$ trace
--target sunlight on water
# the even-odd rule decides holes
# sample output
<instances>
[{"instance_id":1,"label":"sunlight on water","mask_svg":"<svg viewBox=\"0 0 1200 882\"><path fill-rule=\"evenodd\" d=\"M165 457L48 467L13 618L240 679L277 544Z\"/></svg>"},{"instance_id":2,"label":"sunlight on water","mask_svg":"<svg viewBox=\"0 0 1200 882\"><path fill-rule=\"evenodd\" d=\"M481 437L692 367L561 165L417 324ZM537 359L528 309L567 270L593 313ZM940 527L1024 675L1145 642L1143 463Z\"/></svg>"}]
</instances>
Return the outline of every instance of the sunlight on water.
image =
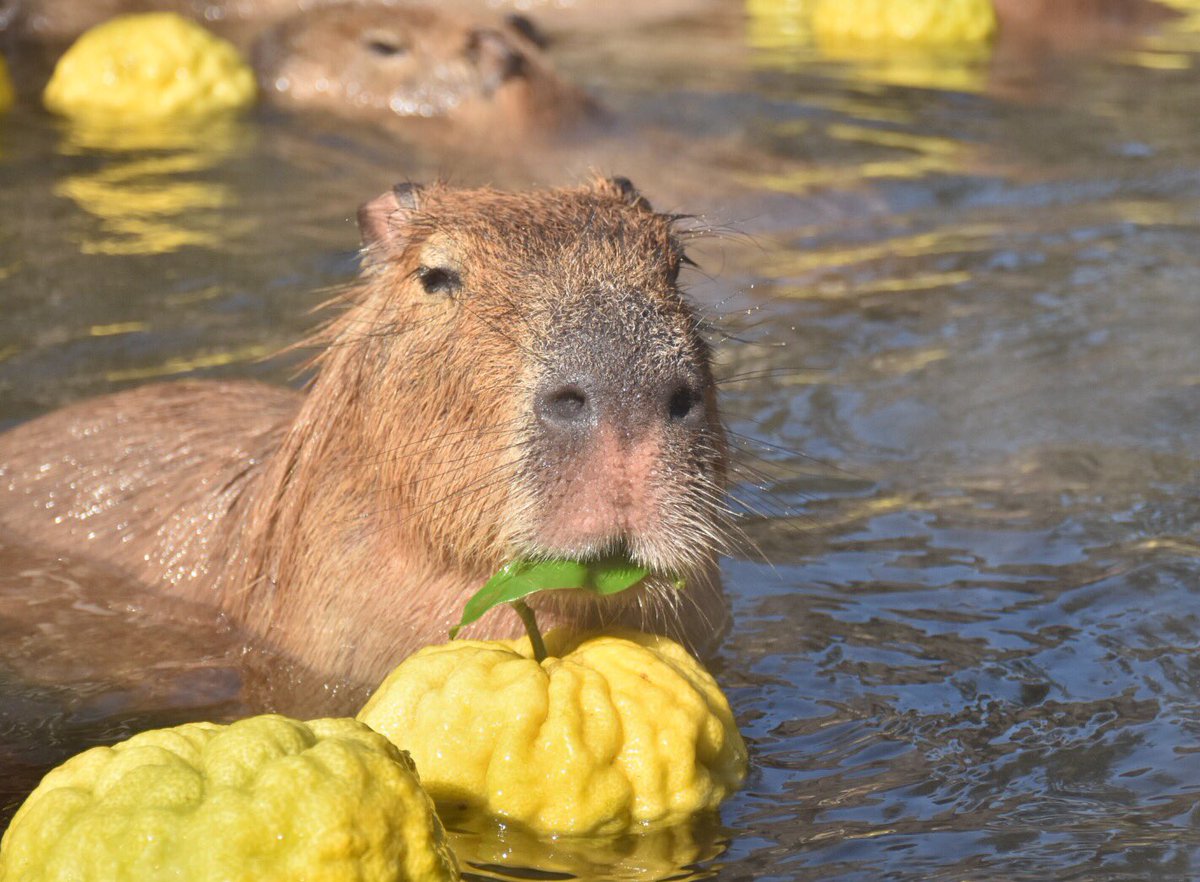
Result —
<instances>
[{"instance_id":1,"label":"sunlight on water","mask_svg":"<svg viewBox=\"0 0 1200 882\"><path fill-rule=\"evenodd\" d=\"M834 270L842 272L856 265L862 266L885 260L893 264L898 259L939 257L981 250L996 236L1003 231L992 224L972 227L948 229L909 235L849 248L837 248L824 251L815 249L801 252L791 248L780 249L781 253L767 257L765 264L759 261L756 265L776 278L797 276ZM881 279L882 290L891 290L893 285L904 285L900 279ZM958 274L942 276L952 280L961 279Z\"/></svg>"},{"instance_id":2,"label":"sunlight on water","mask_svg":"<svg viewBox=\"0 0 1200 882\"><path fill-rule=\"evenodd\" d=\"M171 358L161 364L124 370L107 371L104 376L107 382L120 383L136 380L150 380L190 373L200 370L260 360L273 354L273 348L265 345L254 345L231 351L223 351L178 358Z\"/></svg>"},{"instance_id":3,"label":"sunlight on water","mask_svg":"<svg viewBox=\"0 0 1200 882\"><path fill-rule=\"evenodd\" d=\"M843 279L822 280L808 286L777 286L775 290L777 295L795 299L828 299L865 298L879 294L900 294L925 291L963 283L970 280L970 274L963 271L921 274L905 278L885 278L869 281L851 283Z\"/></svg>"},{"instance_id":4,"label":"sunlight on water","mask_svg":"<svg viewBox=\"0 0 1200 882\"><path fill-rule=\"evenodd\" d=\"M88 235L79 245L84 254L136 255L169 253L188 246L215 249L246 231L246 226L230 220L238 199L230 185L209 181L189 180L189 176L212 171L236 151L248 149L250 134L234 120L205 120L202 127L114 127L68 122L62 148L63 153L98 157L103 165L94 171L70 175L55 185L54 194L70 199L100 221L98 233Z\"/></svg>"},{"instance_id":5,"label":"sunlight on water","mask_svg":"<svg viewBox=\"0 0 1200 882\"><path fill-rule=\"evenodd\" d=\"M550 841L460 818L448 825L473 879L956 880L1193 880L1200 871L1200 299L1199 6L1150 34L1072 54L990 46L902 53L824 43L810 30L809 3L750 0L719 20L696 16L633 32L564 40L557 53L607 103L635 122L561 155L459 167L442 151L331 123L260 115L195 136L71 131L25 107L0 122L0 427L116 386L185 375L289 381L295 363L264 359L313 327L312 308L354 275L355 206L399 179L573 183L589 165L632 176L656 207L694 214L718 234L696 245L701 267L687 278L704 313L714 318L723 407L735 447L732 495L746 541L724 564L735 626L713 664L751 747L752 776L719 813L687 827L605 842ZM0 684L0 791L6 818L44 770L78 749L198 716L227 719L241 712L226 631L199 612L164 609L112 575L0 542Z\"/></svg>"}]
</instances>

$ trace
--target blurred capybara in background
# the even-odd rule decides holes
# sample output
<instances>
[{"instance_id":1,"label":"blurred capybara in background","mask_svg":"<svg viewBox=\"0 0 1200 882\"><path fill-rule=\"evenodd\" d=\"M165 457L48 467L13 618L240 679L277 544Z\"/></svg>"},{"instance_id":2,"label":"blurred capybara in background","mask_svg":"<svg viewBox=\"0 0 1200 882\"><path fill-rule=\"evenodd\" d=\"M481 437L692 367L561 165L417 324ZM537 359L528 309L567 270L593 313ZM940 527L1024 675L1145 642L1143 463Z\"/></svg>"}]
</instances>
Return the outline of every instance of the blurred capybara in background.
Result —
<instances>
[{"instance_id":1,"label":"blurred capybara in background","mask_svg":"<svg viewBox=\"0 0 1200 882\"><path fill-rule=\"evenodd\" d=\"M25 38L66 44L89 28L119 14L155 11L172 11L204 23L241 46L247 46L259 29L325 4L331 0L0 0L0 31L7 27ZM554 30L596 31L637 27L674 18L706 15L738 5L736 0L664 0L655 3L642 0L583 0L566 4L552 0L500 0L440 0L435 5L440 10L461 15L494 17L505 14L532 14ZM380 4L398 9L410 4L402 0L379 0Z\"/></svg>"},{"instance_id":2,"label":"blurred capybara in background","mask_svg":"<svg viewBox=\"0 0 1200 882\"><path fill-rule=\"evenodd\" d=\"M539 36L532 24L518 16L490 23L424 6L387 6L377 3L346 3L315 8L293 16L271 27L257 39L252 57L263 91L273 102L289 108L312 108L384 122L390 118L446 118L458 128L485 133L491 138L553 132L597 115L598 108L582 91L559 77L537 44Z\"/></svg>"},{"instance_id":3,"label":"blurred capybara in background","mask_svg":"<svg viewBox=\"0 0 1200 882\"><path fill-rule=\"evenodd\" d=\"M345 2L306 3L296 12L297 0L247 5L260 14L258 18L234 19L235 4L204 4L203 11L222 13L202 24L238 43L254 65L264 99L291 110L316 110L378 123L431 119L449 124L448 134L486 135L472 143L482 149L533 136L559 133L582 121L600 119L600 109L582 90L560 78L542 49L545 39L535 25L523 16L449 13L430 6L349 0ZM23 40L36 50L35 64L44 65L66 49L66 39L112 15L154 7L179 7L175 11L196 14L201 8L173 0L101 0L94 4L56 0L27 0L6 10L9 40Z\"/></svg>"},{"instance_id":4,"label":"blurred capybara in background","mask_svg":"<svg viewBox=\"0 0 1200 882\"><path fill-rule=\"evenodd\" d=\"M1139 34L1178 17L1179 13L1170 7L1152 0L992 0L996 13L1002 47L1016 51L1042 49L1049 51L1067 51L1123 42Z\"/></svg>"},{"instance_id":5,"label":"blurred capybara in background","mask_svg":"<svg viewBox=\"0 0 1200 882\"><path fill-rule=\"evenodd\" d=\"M69 42L90 27L119 14L150 11L174 11L204 23L243 46L248 46L259 29L326 4L330 0L0 0L0 30L7 29L24 37L59 43ZM589 32L635 28L671 19L722 16L741 5L737 0L664 0L660 2L621 0L440 0L435 7L446 13L493 16L502 12L532 14L551 31ZM1153 0L992 0L1002 30L1020 39L1034 39L1066 46L1078 40L1086 42L1103 33L1115 38L1178 15L1169 5ZM410 4L396 0L377 0L382 5L400 9Z\"/></svg>"}]
</instances>

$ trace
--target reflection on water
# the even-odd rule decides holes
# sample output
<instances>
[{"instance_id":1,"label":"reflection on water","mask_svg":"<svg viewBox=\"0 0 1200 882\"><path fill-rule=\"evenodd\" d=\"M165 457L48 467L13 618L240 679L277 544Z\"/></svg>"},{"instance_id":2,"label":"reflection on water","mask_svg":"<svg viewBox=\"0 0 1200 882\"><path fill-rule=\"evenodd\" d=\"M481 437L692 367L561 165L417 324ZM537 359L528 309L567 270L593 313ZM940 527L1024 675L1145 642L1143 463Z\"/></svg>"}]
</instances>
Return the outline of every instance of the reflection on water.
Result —
<instances>
[{"instance_id":1,"label":"reflection on water","mask_svg":"<svg viewBox=\"0 0 1200 882\"><path fill-rule=\"evenodd\" d=\"M475 817L458 817L443 814L453 849L470 878L517 880L530 878L530 868L536 868L538 879L606 879L615 882L643 882L666 879L683 880L705 878L711 874L705 868L726 849L730 833L712 816L702 815L685 824L643 831L625 836L588 838L556 837L548 840L514 827Z\"/></svg>"},{"instance_id":2,"label":"reflection on water","mask_svg":"<svg viewBox=\"0 0 1200 882\"><path fill-rule=\"evenodd\" d=\"M120 127L86 120L65 122L61 153L95 157L101 164L94 170L68 175L55 186L53 194L72 199L80 209L100 220L98 231L88 233L79 246L82 253L119 255L164 254L189 246L215 249L246 230L246 221L238 221L236 190L225 182L195 179L200 174L213 171L236 151L247 151L252 145L252 133L236 119L211 118L165 126L144 124Z\"/></svg>"},{"instance_id":3,"label":"reflection on water","mask_svg":"<svg viewBox=\"0 0 1200 882\"><path fill-rule=\"evenodd\" d=\"M14 102L15 98L14 90L9 76L7 67L2 56L0 56L0 115L8 110Z\"/></svg>"},{"instance_id":4,"label":"reflection on water","mask_svg":"<svg viewBox=\"0 0 1200 882\"><path fill-rule=\"evenodd\" d=\"M224 147L65 148L53 123L20 109L0 123L0 229L0 426L118 384L181 373L287 379L289 365L257 360L307 329L320 289L352 274L353 207L394 180L447 174L456 182L557 183L653 150L663 172L630 173L659 207L693 212L726 235L703 243L692 292L729 334L718 339L726 413L739 448L734 496L745 513L746 553L725 563L736 626L714 664L751 746L754 768L745 789L694 830L616 843L535 842L511 830L450 824L475 878L964 879L1194 879L1200 866L1200 305L1199 32L1190 19L1098 54L1042 58L1000 52L957 68L926 56L937 77L896 76L883 62L829 57L804 37L797 4L755 2L739 30L727 21L683 20L642 32L563 42L562 59L626 117L670 128L669 137L627 129L564 160L461 168L422 146L262 116ZM48 564L12 567L0 586L21 603L4 605L0 753L8 812L42 769L79 748L197 715L232 716L228 665L204 643L215 633L192 612L155 619L113 574L89 574L87 597L30 580ZM134 657L93 651L123 627L169 637ZM46 633L21 609L44 595L55 610ZM132 218L194 237L177 239L121 225ZM144 242L146 250L91 247L103 243Z\"/></svg>"}]
</instances>

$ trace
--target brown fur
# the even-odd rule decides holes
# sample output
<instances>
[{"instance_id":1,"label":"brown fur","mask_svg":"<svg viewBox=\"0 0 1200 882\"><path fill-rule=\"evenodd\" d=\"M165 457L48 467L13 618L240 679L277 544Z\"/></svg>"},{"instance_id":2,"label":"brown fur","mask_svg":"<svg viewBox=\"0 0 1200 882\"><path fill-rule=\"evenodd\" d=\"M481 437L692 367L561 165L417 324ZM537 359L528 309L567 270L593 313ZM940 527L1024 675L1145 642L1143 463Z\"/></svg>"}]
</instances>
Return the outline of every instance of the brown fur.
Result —
<instances>
[{"instance_id":1,"label":"brown fur","mask_svg":"<svg viewBox=\"0 0 1200 882\"><path fill-rule=\"evenodd\" d=\"M68 0L0 0L0 42L39 45L55 56L85 30L119 14L164 10L190 17L236 43L252 62L265 100L292 110L317 110L368 121L412 127L425 122L418 133L425 139L449 135L458 144L466 134L479 149L503 148L507 142L556 133L602 116L599 107L582 91L560 77L541 48L542 36L528 18L444 12L435 5L389 4L375 0L272 0L266 3L234 0L198 5L189 0L97 0L92 4Z\"/></svg>"},{"instance_id":2,"label":"brown fur","mask_svg":"<svg viewBox=\"0 0 1200 882\"><path fill-rule=\"evenodd\" d=\"M317 109L381 122L427 118L452 121L456 127L487 135L489 142L499 136L526 136L553 132L596 115L598 109L583 92L562 80L528 33L504 21L443 12L431 5L386 6L376 2L346 2L318 7L293 16L267 31L257 40L252 57L264 93L273 102L289 108Z\"/></svg>"},{"instance_id":3,"label":"brown fur","mask_svg":"<svg viewBox=\"0 0 1200 882\"><path fill-rule=\"evenodd\" d=\"M1003 41L1010 49L1014 43L1029 49L1040 48L1057 52L1091 48L1107 44L1120 44L1143 32L1179 16L1176 11L1154 0L993 0Z\"/></svg>"},{"instance_id":4,"label":"brown fur","mask_svg":"<svg viewBox=\"0 0 1200 882\"><path fill-rule=\"evenodd\" d=\"M214 603L273 648L340 681L369 685L420 644L442 641L466 599L500 564L516 555L584 555L619 546L661 570L690 577L682 595L660 581L605 603L553 594L539 606L546 623L591 624L610 619L676 634L702 649L717 640L726 620L714 559L720 542L726 450L704 343L674 281L683 255L669 218L657 214L623 182L599 182L586 188L520 194L438 187L381 196L362 210L366 265L362 280L339 301L341 312L316 335L318 373L306 395L248 382L159 384L77 404L0 435L0 523L51 548L104 558L149 584L162 585L185 599ZM595 431L554 434L535 414L539 390L579 377L597 379ZM515 634L520 625L506 609L487 616L476 633ZM454 274L459 289L425 291L429 267ZM673 390L692 390L671 418L661 404Z\"/></svg>"},{"instance_id":5,"label":"brown fur","mask_svg":"<svg viewBox=\"0 0 1200 882\"><path fill-rule=\"evenodd\" d=\"M152 11L173 11L205 23L246 49L260 29L333 0L0 0L0 31L6 22L20 38L62 44L68 43L89 28L118 14ZM511 14L532 14L557 30L596 31L642 27L669 19L702 16L711 21L714 16L731 13L730 5L722 0L592 0L564 3L554 0L438 0L434 5L448 13L494 16L498 11ZM381 4L395 8L411 4L404 0L377 0ZM736 15L730 15L730 24L736 23Z\"/></svg>"}]
</instances>

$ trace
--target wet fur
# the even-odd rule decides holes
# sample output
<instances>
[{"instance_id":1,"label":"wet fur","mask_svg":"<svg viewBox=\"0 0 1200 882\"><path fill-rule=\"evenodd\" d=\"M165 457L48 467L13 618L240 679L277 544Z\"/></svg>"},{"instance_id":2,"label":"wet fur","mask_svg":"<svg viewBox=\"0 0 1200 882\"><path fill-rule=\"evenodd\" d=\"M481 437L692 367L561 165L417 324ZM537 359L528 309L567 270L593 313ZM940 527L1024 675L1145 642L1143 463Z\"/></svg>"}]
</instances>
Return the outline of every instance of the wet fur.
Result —
<instances>
[{"instance_id":1,"label":"wet fur","mask_svg":"<svg viewBox=\"0 0 1200 882\"><path fill-rule=\"evenodd\" d=\"M1154 0L993 0L1005 49L1071 51L1123 43L1140 34L1179 17L1179 12Z\"/></svg>"},{"instance_id":2,"label":"wet fur","mask_svg":"<svg viewBox=\"0 0 1200 882\"><path fill-rule=\"evenodd\" d=\"M305 395L250 382L159 384L77 404L0 435L0 523L46 547L102 558L185 599L214 603L267 645L341 682L372 683L417 646L442 640L466 598L512 553L567 553L570 549L540 547L535 516L554 492L529 414L528 397L549 364L588 344L570 328L582 305L607 291L607 305L634 329L642 322L664 340L631 340L653 365L699 373L704 391L704 421L685 435L662 430L659 484L645 489L648 510L658 513L640 541L661 566L690 576L686 593L654 584L601 611L591 600L557 595L540 607L546 623L594 624L608 619L672 633L702 649L716 642L727 622L715 562L722 531L726 452L704 346L674 280L684 256L671 224L620 183L600 182L582 188L525 194L428 188L418 209L363 220L370 240L363 279L331 306L338 314L307 343L318 348L316 377ZM420 267L433 260L458 268L463 288L457 297L421 291ZM516 634L517 619L501 609L488 616L475 633ZM597 485L574 485L580 493L601 492Z\"/></svg>"},{"instance_id":3,"label":"wet fur","mask_svg":"<svg viewBox=\"0 0 1200 882\"><path fill-rule=\"evenodd\" d=\"M504 20L444 12L433 6L389 6L368 2L345 2L315 7L290 17L262 33L251 54L264 94L276 103L291 108L319 109L380 122L409 123L427 117L452 121L456 127L486 134L489 141L499 136L522 138L537 134L549 134L598 114L598 108L583 92L559 77L536 41L538 35L529 23L519 19L520 27ZM395 53L388 56L371 50L377 45Z\"/></svg>"}]
</instances>

